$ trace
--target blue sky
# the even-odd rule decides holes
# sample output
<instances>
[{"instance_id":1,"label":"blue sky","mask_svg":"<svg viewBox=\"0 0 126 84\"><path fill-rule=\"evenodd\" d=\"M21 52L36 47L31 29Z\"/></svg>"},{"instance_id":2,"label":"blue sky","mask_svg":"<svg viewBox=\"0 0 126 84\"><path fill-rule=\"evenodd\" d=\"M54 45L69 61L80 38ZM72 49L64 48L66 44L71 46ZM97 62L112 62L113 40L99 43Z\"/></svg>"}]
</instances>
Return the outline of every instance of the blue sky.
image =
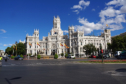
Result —
<instances>
[{"instance_id":1,"label":"blue sky","mask_svg":"<svg viewBox=\"0 0 126 84\"><path fill-rule=\"evenodd\" d=\"M53 26L53 17L58 15L60 17L61 21L61 29L65 31L66 30L68 30L68 26L75 26L75 29L81 30L85 29L84 30L85 35L89 34L93 34L93 33L98 36L103 30L101 29L106 27L105 26L107 23L112 31L111 30L111 34L112 36L117 35L126 31L126 16L125 18L126 12L126 0L0 0L0 50L4 50L9 46L10 46L16 42L14 41L25 40L27 32L30 35L32 35L34 31L34 29L39 29L40 36L39 39L42 39L43 36L48 36L48 31L49 33Z\"/></svg>"}]
</instances>

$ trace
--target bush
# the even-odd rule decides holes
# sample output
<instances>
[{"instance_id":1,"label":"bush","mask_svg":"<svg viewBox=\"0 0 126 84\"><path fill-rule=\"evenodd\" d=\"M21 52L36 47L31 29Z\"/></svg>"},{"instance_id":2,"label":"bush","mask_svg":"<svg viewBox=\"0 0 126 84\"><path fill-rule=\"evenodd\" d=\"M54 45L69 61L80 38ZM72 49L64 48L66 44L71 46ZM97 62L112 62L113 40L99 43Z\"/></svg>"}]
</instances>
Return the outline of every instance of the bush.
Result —
<instances>
[{"instance_id":1,"label":"bush","mask_svg":"<svg viewBox=\"0 0 126 84\"><path fill-rule=\"evenodd\" d=\"M31 56L31 54L28 55Z\"/></svg>"},{"instance_id":2,"label":"bush","mask_svg":"<svg viewBox=\"0 0 126 84\"><path fill-rule=\"evenodd\" d=\"M37 55L37 59L40 59L42 57L39 55Z\"/></svg>"},{"instance_id":3,"label":"bush","mask_svg":"<svg viewBox=\"0 0 126 84\"><path fill-rule=\"evenodd\" d=\"M68 55L68 53L66 53L65 56L66 58Z\"/></svg>"},{"instance_id":4,"label":"bush","mask_svg":"<svg viewBox=\"0 0 126 84\"><path fill-rule=\"evenodd\" d=\"M11 59L14 59L15 57L16 56L11 56Z\"/></svg>"},{"instance_id":5,"label":"bush","mask_svg":"<svg viewBox=\"0 0 126 84\"><path fill-rule=\"evenodd\" d=\"M57 59L58 57L58 55L56 53L54 56L54 59Z\"/></svg>"},{"instance_id":6,"label":"bush","mask_svg":"<svg viewBox=\"0 0 126 84\"><path fill-rule=\"evenodd\" d=\"M64 53L61 53L61 56L64 56Z\"/></svg>"},{"instance_id":7,"label":"bush","mask_svg":"<svg viewBox=\"0 0 126 84\"><path fill-rule=\"evenodd\" d=\"M23 58L23 55L21 53L20 57Z\"/></svg>"},{"instance_id":8,"label":"bush","mask_svg":"<svg viewBox=\"0 0 126 84\"><path fill-rule=\"evenodd\" d=\"M36 57L36 52L35 55Z\"/></svg>"}]
</instances>

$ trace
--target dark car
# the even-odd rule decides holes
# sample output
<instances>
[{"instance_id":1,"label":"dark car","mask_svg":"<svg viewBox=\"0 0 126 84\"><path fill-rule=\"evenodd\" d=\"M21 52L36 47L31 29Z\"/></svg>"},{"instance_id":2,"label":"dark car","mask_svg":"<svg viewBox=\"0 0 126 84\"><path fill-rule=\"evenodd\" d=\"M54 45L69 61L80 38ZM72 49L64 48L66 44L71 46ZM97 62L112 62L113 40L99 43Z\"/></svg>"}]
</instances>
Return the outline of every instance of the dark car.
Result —
<instances>
[{"instance_id":1,"label":"dark car","mask_svg":"<svg viewBox=\"0 0 126 84\"><path fill-rule=\"evenodd\" d=\"M65 58L71 58L71 56L69 55Z\"/></svg>"},{"instance_id":2,"label":"dark car","mask_svg":"<svg viewBox=\"0 0 126 84\"><path fill-rule=\"evenodd\" d=\"M22 60L24 59L20 57L16 57L13 59L18 60Z\"/></svg>"},{"instance_id":3,"label":"dark car","mask_svg":"<svg viewBox=\"0 0 126 84\"><path fill-rule=\"evenodd\" d=\"M95 58L102 58L102 54L100 54ZM103 55L103 58L106 59L107 57L107 55Z\"/></svg>"},{"instance_id":4,"label":"dark car","mask_svg":"<svg viewBox=\"0 0 126 84\"><path fill-rule=\"evenodd\" d=\"M105 57L110 58L109 54L103 54L103 56L107 56Z\"/></svg>"},{"instance_id":5,"label":"dark car","mask_svg":"<svg viewBox=\"0 0 126 84\"><path fill-rule=\"evenodd\" d=\"M126 59L126 52L122 53L116 58L119 59Z\"/></svg>"},{"instance_id":6,"label":"dark car","mask_svg":"<svg viewBox=\"0 0 126 84\"><path fill-rule=\"evenodd\" d=\"M11 55L8 55L8 57L11 57Z\"/></svg>"}]
</instances>

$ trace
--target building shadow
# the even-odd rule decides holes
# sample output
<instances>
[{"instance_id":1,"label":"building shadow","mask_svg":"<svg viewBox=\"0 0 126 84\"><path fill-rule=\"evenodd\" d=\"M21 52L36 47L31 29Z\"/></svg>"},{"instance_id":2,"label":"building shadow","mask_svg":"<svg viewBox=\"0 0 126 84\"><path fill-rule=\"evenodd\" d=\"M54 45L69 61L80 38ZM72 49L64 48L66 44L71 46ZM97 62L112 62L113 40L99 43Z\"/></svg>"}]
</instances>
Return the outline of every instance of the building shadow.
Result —
<instances>
[{"instance_id":1,"label":"building shadow","mask_svg":"<svg viewBox=\"0 0 126 84\"><path fill-rule=\"evenodd\" d=\"M16 77L9 79L5 78L5 80L6 80L8 84L13 84L9 81L12 80L14 80L22 78L23 77Z\"/></svg>"},{"instance_id":2,"label":"building shadow","mask_svg":"<svg viewBox=\"0 0 126 84\"><path fill-rule=\"evenodd\" d=\"M20 77L16 77L11 79L9 80L14 80L22 78Z\"/></svg>"},{"instance_id":3,"label":"building shadow","mask_svg":"<svg viewBox=\"0 0 126 84\"><path fill-rule=\"evenodd\" d=\"M126 72L126 68L119 68L121 69L117 69L114 71L121 72Z\"/></svg>"},{"instance_id":4,"label":"building shadow","mask_svg":"<svg viewBox=\"0 0 126 84\"><path fill-rule=\"evenodd\" d=\"M6 77L5 80L6 80L8 84L12 84Z\"/></svg>"}]
</instances>

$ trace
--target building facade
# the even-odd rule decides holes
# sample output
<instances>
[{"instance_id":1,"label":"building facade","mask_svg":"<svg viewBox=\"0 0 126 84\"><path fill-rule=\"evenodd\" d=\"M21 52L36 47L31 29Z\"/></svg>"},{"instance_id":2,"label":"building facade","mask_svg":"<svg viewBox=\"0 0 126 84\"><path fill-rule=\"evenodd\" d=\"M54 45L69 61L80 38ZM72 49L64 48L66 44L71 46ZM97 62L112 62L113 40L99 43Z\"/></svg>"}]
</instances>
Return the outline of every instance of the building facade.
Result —
<instances>
[{"instance_id":1,"label":"building facade","mask_svg":"<svg viewBox=\"0 0 126 84\"><path fill-rule=\"evenodd\" d=\"M57 16L58 17L54 17L53 22L53 27L50 32L47 37L43 37L43 39L41 40L39 40L39 30L34 30L34 32L32 36L26 35L26 41L20 41L22 40L18 41L21 42L25 44L26 46L26 54L30 54L34 55L35 53L37 54L38 52L42 52L46 55L51 55L56 53L59 54L67 52L75 54L75 55L77 54L81 55L80 54L84 56L85 54L84 49L83 51L83 46L87 44L92 44L97 48L99 48L101 43L103 50L107 49L107 43L111 43L111 34L110 30L106 29L100 36L84 36L84 31L75 31L74 26L69 26L68 29L68 35L63 35L63 29L62 31L60 24L61 26L61 22L59 17ZM67 47L67 49L65 45L69 46Z\"/></svg>"}]
</instances>

